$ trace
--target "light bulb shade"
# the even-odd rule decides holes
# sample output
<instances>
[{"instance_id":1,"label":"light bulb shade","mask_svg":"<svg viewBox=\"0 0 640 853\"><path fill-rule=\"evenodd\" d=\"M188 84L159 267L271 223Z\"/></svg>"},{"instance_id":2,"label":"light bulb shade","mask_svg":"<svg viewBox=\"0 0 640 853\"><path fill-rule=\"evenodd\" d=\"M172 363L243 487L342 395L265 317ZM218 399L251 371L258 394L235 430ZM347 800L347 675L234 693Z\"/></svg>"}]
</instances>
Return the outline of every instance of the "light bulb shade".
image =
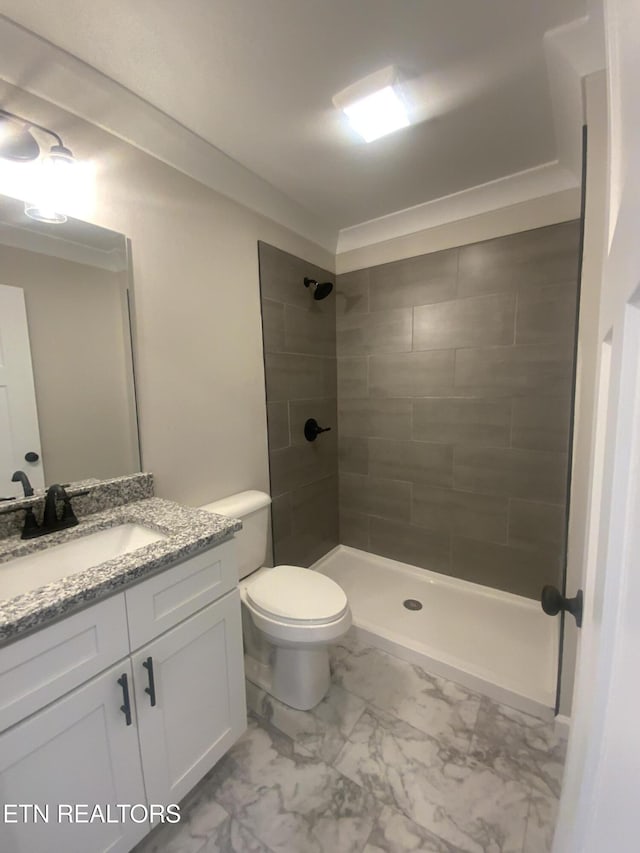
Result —
<instances>
[{"instance_id":1,"label":"light bulb shade","mask_svg":"<svg viewBox=\"0 0 640 853\"><path fill-rule=\"evenodd\" d=\"M24 210L26 215L32 219L41 222L51 224L64 224L67 220L67 216L52 209L33 203L26 202Z\"/></svg>"},{"instance_id":2,"label":"light bulb shade","mask_svg":"<svg viewBox=\"0 0 640 853\"><path fill-rule=\"evenodd\" d=\"M18 199L28 200L25 204L25 214L36 221L52 224L64 223L69 215L79 218L88 218L93 195L94 171L90 163L76 161L72 151L64 145L63 141L57 132L22 116L10 112L0 107L0 180L4 193ZM40 139L45 133L49 137L46 148L41 146Z\"/></svg>"},{"instance_id":3,"label":"light bulb shade","mask_svg":"<svg viewBox=\"0 0 640 853\"><path fill-rule=\"evenodd\" d=\"M70 150L59 143L50 148L49 156L41 158L38 179L29 200L25 205L25 214L36 221L52 224L61 224L67 221L67 216L65 212L69 209L79 176L76 167L76 163Z\"/></svg>"},{"instance_id":4,"label":"light bulb shade","mask_svg":"<svg viewBox=\"0 0 640 853\"><path fill-rule=\"evenodd\" d=\"M69 166L74 164L75 160L71 150L60 144L57 144L50 147L49 158L56 166L60 165Z\"/></svg>"},{"instance_id":5,"label":"light bulb shade","mask_svg":"<svg viewBox=\"0 0 640 853\"><path fill-rule=\"evenodd\" d=\"M40 148L35 138L25 126L4 115L0 115L0 157L15 162L28 162L37 159L40 153Z\"/></svg>"}]
</instances>

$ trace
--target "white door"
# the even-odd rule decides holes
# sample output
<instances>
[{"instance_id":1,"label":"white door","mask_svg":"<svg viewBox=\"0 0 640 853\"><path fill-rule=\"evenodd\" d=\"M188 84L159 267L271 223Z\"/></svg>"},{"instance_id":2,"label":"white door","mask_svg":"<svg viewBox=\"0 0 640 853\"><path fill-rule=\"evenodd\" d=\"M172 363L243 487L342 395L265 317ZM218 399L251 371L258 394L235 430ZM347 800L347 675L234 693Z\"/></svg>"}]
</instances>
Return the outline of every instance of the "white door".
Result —
<instances>
[{"instance_id":1,"label":"white door","mask_svg":"<svg viewBox=\"0 0 640 853\"><path fill-rule=\"evenodd\" d=\"M0 801L4 807L16 805L39 806L41 816L48 805L48 822L34 816L34 811L26 812L10 809L11 820L20 817L19 822L3 822L0 826L0 851L12 853L127 853L149 829L149 824L130 822L70 823L64 805L103 806L103 812L108 804L146 804L139 754L137 729L131 694L131 724L120 709L123 704L123 685L117 682L125 673L131 690L131 667L128 659L0 735ZM63 807L61 823L58 819L59 806Z\"/></svg>"},{"instance_id":2,"label":"white door","mask_svg":"<svg viewBox=\"0 0 640 853\"><path fill-rule=\"evenodd\" d=\"M609 90L609 221L601 307L599 384L596 411L596 430L590 501L589 555L586 568L585 613L578 660L573 718L560 809L553 850L557 853L636 853L639 848L638 815L640 784L640 727L637 720L640 703L640 187L640 4L635 0L606 0L605 8Z\"/></svg>"},{"instance_id":3,"label":"white door","mask_svg":"<svg viewBox=\"0 0 640 853\"><path fill-rule=\"evenodd\" d=\"M26 472L34 488L44 488L44 478L29 338L23 289L0 284L0 497L17 496L21 494L21 484L11 482L12 473L20 468ZM24 459L27 453L38 454L38 461L29 462Z\"/></svg>"},{"instance_id":4,"label":"white door","mask_svg":"<svg viewBox=\"0 0 640 853\"><path fill-rule=\"evenodd\" d=\"M239 593L236 589L139 650L133 657L135 692L140 732L140 742L146 789L150 802L163 804L176 803L193 787L240 736L246 727L245 693Z\"/></svg>"}]
</instances>

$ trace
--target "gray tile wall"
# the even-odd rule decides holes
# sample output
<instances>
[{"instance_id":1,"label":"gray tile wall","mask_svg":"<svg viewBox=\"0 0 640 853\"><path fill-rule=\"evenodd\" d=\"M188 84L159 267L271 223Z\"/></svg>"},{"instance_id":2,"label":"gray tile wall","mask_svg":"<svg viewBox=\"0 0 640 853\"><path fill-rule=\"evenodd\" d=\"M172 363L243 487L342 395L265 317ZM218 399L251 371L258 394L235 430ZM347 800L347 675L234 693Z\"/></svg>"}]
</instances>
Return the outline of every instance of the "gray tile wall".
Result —
<instances>
[{"instance_id":1,"label":"gray tile wall","mask_svg":"<svg viewBox=\"0 0 640 853\"><path fill-rule=\"evenodd\" d=\"M315 301L303 283L305 276L321 281L334 280L334 275L266 243L259 243L260 276L266 383L274 554L274 562L308 566L338 543L338 444L336 390L336 291L322 301ZM323 426L330 426L332 431L321 435L311 444L303 436L304 422L312 416Z\"/></svg>"},{"instance_id":2,"label":"gray tile wall","mask_svg":"<svg viewBox=\"0 0 640 853\"><path fill-rule=\"evenodd\" d=\"M577 290L579 223L570 222L341 275L337 282L337 327L340 495L340 542L461 578L535 598L545 583L559 583L564 555L564 532L576 294ZM334 378L316 367L309 381L320 393ZM300 363L290 370L289 385L310 371ZM284 442L284 430L278 425L279 440Z\"/></svg>"}]
</instances>

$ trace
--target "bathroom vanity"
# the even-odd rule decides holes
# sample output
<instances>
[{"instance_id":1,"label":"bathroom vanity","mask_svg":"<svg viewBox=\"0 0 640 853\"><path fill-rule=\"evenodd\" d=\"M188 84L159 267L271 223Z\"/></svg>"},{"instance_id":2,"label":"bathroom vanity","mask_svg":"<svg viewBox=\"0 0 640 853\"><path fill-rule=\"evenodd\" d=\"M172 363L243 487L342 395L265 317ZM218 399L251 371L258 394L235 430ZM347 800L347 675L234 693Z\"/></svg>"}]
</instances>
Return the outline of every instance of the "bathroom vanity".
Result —
<instances>
[{"instance_id":1,"label":"bathroom vanity","mask_svg":"<svg viewBox=\"0 0 640 853\"><path fill-rule=\"evenodd\" d=\"M33 544L0 539L0 783L4 804L28 804L33 810L11 810L15 823L3 823L0 848L8 853L129 851L150 829L150 822L119 821L114 806L139 804L137 817L144 815L144 806L176 804L233 744L246 728L241 622L233 534L241 523L151 497L85 516L77 527ZM155 530L161 535L153 542L10 599L2 597L2 569L17 559L85 540L88 545L95 534L133 524ZM112 823L99 817L87 823L95 805L111 809ZM59 806L81 806L79 815Z\"/></svg>"}]
</instances>

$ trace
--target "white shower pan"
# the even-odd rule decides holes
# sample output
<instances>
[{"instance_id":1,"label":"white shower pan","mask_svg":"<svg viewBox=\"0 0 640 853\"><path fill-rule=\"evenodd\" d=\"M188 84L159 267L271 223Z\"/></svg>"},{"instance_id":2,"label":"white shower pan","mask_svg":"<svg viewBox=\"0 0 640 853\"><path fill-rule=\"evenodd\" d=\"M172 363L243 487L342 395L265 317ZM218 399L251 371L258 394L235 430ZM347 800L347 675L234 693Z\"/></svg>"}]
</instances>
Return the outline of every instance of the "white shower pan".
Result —
<instances>
[{"instance_id":1,"label":"white shower pan","mask_svg":"<svg viewBox=\"0 0 640 853\"><path fill-rule=\"evenodd\" d=\"M447 576L341 545L315 563L312 568L335 580L348 595L357 639L421 666L431 673L447 678L525 712L547 719L553 719L555 700L559 642L559 620L546 616L536 601ZM422 609L408 610L403 603L411 599L421 602Z\"/></svg>"}]
</instances>

